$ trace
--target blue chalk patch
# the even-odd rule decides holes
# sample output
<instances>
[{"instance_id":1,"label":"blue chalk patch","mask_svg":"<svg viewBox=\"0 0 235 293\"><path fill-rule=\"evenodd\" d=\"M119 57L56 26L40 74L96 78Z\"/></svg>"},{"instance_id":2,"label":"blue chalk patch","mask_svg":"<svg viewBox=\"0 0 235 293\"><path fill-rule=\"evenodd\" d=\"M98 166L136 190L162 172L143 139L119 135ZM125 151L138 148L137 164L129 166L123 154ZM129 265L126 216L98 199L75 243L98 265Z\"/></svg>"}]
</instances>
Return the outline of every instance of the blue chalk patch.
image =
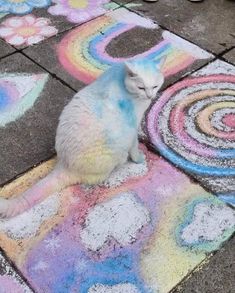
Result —
<instances>
[{"instance_id":1,"label":"blue chalk patch","mask_svg":"<svg viewBox=\"0 0 235 293\"><path fill-rule=\"evenodd\" d=\"M6 90L5 89L0 87L0 111L7 107L9 103L9 98Z\"/></svg>"}]
</instances>

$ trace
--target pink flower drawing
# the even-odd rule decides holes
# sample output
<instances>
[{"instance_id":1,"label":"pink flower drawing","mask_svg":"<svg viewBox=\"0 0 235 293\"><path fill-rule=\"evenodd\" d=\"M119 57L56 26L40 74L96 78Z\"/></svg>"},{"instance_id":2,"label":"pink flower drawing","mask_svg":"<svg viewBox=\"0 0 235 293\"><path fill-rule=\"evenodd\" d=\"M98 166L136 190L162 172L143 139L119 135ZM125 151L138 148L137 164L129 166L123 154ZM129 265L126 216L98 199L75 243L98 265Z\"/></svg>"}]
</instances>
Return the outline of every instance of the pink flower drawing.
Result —
<instances>
[{"instance_id":1,"label":"pink flower drawing","mask_svg":"<svg viewBox=\"0 0 235 293\"><path fill-rule=\"evenodd\" d=\"M24 44L29 45L36 44L44 39L56 34L58 31L54 26L50 26L50 20L46 18L37 18L30 14L29 15L23 16L11 17L5 20L0 26L0 37L4 38L8 43L12 45L19 46Z\"/></svg>"},{"instance_id":2,"label":"pink flower drawing","mask_svg":"<svg viewBox=\"0 0 235 293\"><path fill-rule=\"evenodd\" d=\"M105 4L109 2L109 0L56 0L52 0L56 4L53 6L49 7L48 12L52 14L53 15L60 15L67 16L67 18L70 22L77 23L81 23L86 21L94 17L101 15L106 12L105 8L101 7Z\"/></svg>"}]
</instances>

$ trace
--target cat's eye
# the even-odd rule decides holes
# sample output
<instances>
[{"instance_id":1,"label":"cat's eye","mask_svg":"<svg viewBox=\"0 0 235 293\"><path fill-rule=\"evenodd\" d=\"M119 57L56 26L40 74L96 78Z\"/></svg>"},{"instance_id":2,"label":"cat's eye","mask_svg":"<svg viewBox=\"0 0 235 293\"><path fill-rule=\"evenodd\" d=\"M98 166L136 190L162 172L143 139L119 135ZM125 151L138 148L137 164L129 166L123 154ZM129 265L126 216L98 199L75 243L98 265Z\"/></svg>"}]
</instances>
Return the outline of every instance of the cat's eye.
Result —
<instances>
[{"instance_id":1,"label":"cat's eye","mask_svg":"<svg viewBox=\"0 0 235 293\"><path fill-rule=\"evenodd\" d=\"M129 71L128 73L129 77L135 77L136 76L133 72Z\"/></svg>"},{"instance_id":2,"label":"cat's eye","mask_svg":"<svg viewBox=\"0 0 235 293\"><path fill-rule=\"evenodd\" d=\"M145 90L145 88L143 87L137 87L141 90Z\"/></svg>"},{"instance_id":3,"label":"cat's eye","mask_svg":"<svg viewBox=\"0 0 235 293\"><path fill-rule=\"evenodd\" d=\"M153 89L154 89L158 88L158 84L157 86L154 86Z\"/></svg>"}]
</instances>

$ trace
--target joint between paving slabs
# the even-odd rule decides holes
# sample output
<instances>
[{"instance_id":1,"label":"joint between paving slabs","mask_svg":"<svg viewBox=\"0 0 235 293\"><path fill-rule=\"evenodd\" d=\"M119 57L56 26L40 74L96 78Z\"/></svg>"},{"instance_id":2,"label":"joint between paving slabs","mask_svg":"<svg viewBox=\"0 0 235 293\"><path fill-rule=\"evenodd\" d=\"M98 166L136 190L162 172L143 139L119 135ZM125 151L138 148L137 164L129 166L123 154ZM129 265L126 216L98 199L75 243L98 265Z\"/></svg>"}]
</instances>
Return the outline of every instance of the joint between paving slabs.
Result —
<instances>
[{"instance_id":1,"label":"joint between paving slabs","mask_svg":"<svg viewBox=\"0 0 235 293\"><path fill-rule=\"evenodd\" d=\"M29 46L22 48L20 48L20 49L14 46L10 46L16 50L16 51L0 58L1 59L9 56L15 53L20 53L30 60L31 61L47 72L54 78L55 78L63 84L75 92L78 92L74 88L62 79L55 73L52 72L43 66L25 53L24 50L31 46ZM56 38L61 35L80 26L84 25L84 23L81 23L58 33L46 39L46 41L50 40L51 39ZM87 23L88 23L95 20L96 19L103 16L104 15L109 13L109 11L108 10L105 14L97 16L86 22ZM113 9L114 10L118 9L122 6L120 4L119 6ZM102 30L101 32L100 30L100 34L103 34ZM35 48L37 45L39 44L35 44ZM39 43L43 43L43 40L42 42Z\"/></svg>"},{"instance_id":2,"label":"joint between paving slabs","mask_svg":"<svg viewBox=\"0 0 235 293\"><path fill-rule=\"evenodd\" d=\"M39 63L37 62L25 53L26 52L21 51L20 53L22 54L37 65L47 72L54 78L55 78L59 81L64 85L68 87L75 92L77 92L77 90L75 89L57 75L57 74L50 71ZM186 73L181 77L178 80L177 78L177 82L181 81L182 80L186 77L199 70L211 63L221 58L216 58L218 57L214 55L214 57L206 62L202 65L197 68L190 71ZM164 90L165 90L171 86L176 82L174 81L171 82L171 83L166 86L163 86L161 92ZM105 34L101 31L99 32L103 35ZM227 60L224 60L228 63L230 63L226 61ZM84 83L84 87L86 86ZM23 50L26 48L22 49ZM55 37L54 35L53 37Z\"/></svg>"},{"instance_id":3,"label":"joint between paving slabs","mask_svg":"<svg viewBox=\"0 0 235 293\"><path fill-rule=\"evenodd\" d=\"M188 72L184 74L179 78L175 81L173 81L167 85L163 86L159 93L160 94L167 89L172 86L177 82L179 82L186 78L187 77L198 71L207 66L215 61L219 59L219 58L216 57L218 56L214 56L213 58L207 61L202 65L195 69L193 69ZM151 103L150 107L148 108L150 109L153 104L154 104L156 100L154 99ZM148 113L149 110L146 112Z\"/></svg>"},{"instance_id":4,"label":"joint between paving slabs","mask_svg":"<svg viewBox=\"0 0 235 293\"><path fill-rule=\"evenodd\" d=\"M166 158L160 154L153 144L151 144L147 134L147 138L143 137L139 137L139 141L143 144L144 144L147 149L148 150L154 154L156 154L159 158L163 158L165 160L172 166L184 174L189 178L192 183L198 184L206 191L213 194L215 196L216 196L208 187L201 184L199 180L198 180L189 173L185 172L185 171L174 164ZM1 184L0 183L0 188L5 187L3 186L7 185L15 180L20 177L23 176L33 169L38 167L40 165L54 158L56 158L56 154L55 151L52 155L45 159L32 166L26 170L18 174L14 177L7 181ZM235 209L234 206L231 205L227 203L225 204L233 209Z\"/></svg>"},{"instance_id":5,"label":"joint between paving slabs","mask_svg":"<svg viewBox=\"0 0 235 293\"><path fill-rule=\"evenodd\" d=\"M181 279L181 281L172 288L168 293L179 293L178 289L181 289L184 284L196 273L199 271L203 270L206 265L210 263L211 259L218 254L221 249L222 248L230 241L234 238L235 238L235 233L234 233L224 242L223 242L217 250L208 254L205 259L202 260L199 264L195 266L193 270L188 273L190 274L188 274ZM232 208L234 208L233 206Z\"/></svg>"},{"instance_id":6,"label":"joint between paving slabs","mask_svg":"<svg viewBox=\"0 0 235 293\"><path fill-rule=\"evenodd\" d=\"M215 254L229 241L235 236L233 234L229 239L220 246L218 250L212 253L207 254L205 259L202 261L190 272L178 283L177 284L169 293L175 293L178 291L175 291L180 284L184 284L184 282L188 280L192 275L200 269L203 269L204 265L206 265ZM21 274L20 270L17 269L14 264L10 259L10 262L8 257L5 257L6 255L4 252L4 256L6 259L12 267L22 279L29 288L34 292L35 292L33 288L32 288L27 280ZM152 151L150 145L146 143L146 147L151 151ZM154 152L156 153L156 151L154 148Z\"/></svg>"},{"instance_id":7,"label":"joint between paving slabs","mask_svg":"<svg viewBox=\"0 0 235 293\"><path fill-rule=\"evenodd\" d=\"M8 54L8 56L13 54L17 52L21 53L23 55L34 63L39 66L47 72L54 78L55 78L63 84L71 89L76 92L76 90L74 89L62 79L57 76L56 73L52 73L48 70L35 61L22 51L26 48L20 49L15 52ZM207 63L196 69L188 73L181 77L178 81L180 81L189 75L197 71L218 59L220 59L224 60L223 56L221 56L232 49L233 48L229 48L218 54L217 55L213 54L214 55L213 59L208 61ZM217 251L213 253L215 254L211 254L204 260L197 266L176 285L170 292L173 292L175 288L189 278L200 266L205 264L207 260L209 260L211 256L216 255ZM193 178L187 173L186 173L175 165L170 162L166 159L166 161L172 165L183 173L185 173L193 182L197 182L201 186L200 182L197 181L197 179ZM148 140L143 138L144 143L149 150L151 146L155 154L159 154L158 153L154 147L150 145L150 144ZM26 173L31 169L48 160L49 159L46 159L36 165L33 166L29 169L25 171L21 174L20 175L18 174L16 178ZM55 37L69 30L71 30L71 28L59 33L54 37ZM164 90L169 87L176 82L172 82L172 83L165 87ZM75 26L77 27L82 25L84 24L82 24ZM231 63L226 60L225 59L226 63ZM163 26L159 25L159 27L163 28ZM9 180L12 181L16 179L14 179ZM16 271L18 273L19 273L17 269ZM127 9L129 9L125 7L126 6L123 6ZM139 13L133 12L137 14ZM192 42L190 41L190 43L194 43ZM22 277L20 273L19 275ZM102 32L99 33L103 34ZM5 55L3 58L6 57ZM206 189L205 187L202 188ZM226 242L229 241L228 239ZM25 283L28 284L28 282ZM4 185L6 184L5 182Z\"/></svg>"},{"instance_id":8,"label":"joint between paving slabs","mask_svg":"<svg viewBox=\"0 0 235 293\"><path fill-rule=\"evenodd\" d=\"M157 24L161 29L166 30L183 39L190 43L195 45L206 51L211 54L218 57L226 53L235 47L235 46L228 48L219 53L214 52L200 45L199 45L193 41L188 39L174 31L173 31L161 24L160 24L156 21L155 21L150 18L148 19L150 19L154 22L153 23ZM142 17L147 17L144 14L139 11L132 10L131 8L127 7L124 4L123 8L124 7L128 10Z\"/></svg>"},{"instance_id":9,"label":"joint between paving slabs","mask_svg":"<svg viewBox=\"0 0 235 293\"><path fill-rule=\"evenodd\" d=\"M36 293L35 289L32 286L28 280L22 273L15 264L8 256L4 250L0 247L0 253L9 265L14 272L15 270L15 272L21 279L25 284L33 293ZM11 293L10 291L9 293Z\"/></svg>"},{"instance_id":10,"label":"joint between paving slabs","mask_svg":"<svg viewBox=\"0 0 235 293\"><path fill-rule=\"evenodd\" d=\"M174 286L168 293L176 293L178 292L177 289L180 289L185 282L190 279L193 275L193 274L202 269L203 269L204 266L210 262L210 260L215 254L210 253L207 257L200 262L196 267L185 276L181 279L181 281Z\"/></svg>"},{"instance_id":11,"label":"joint between paving slabs","mask_svg":"<svg viewBox=\"0 0 235 293\"><path fill-rule=\"evenodd\" d=\"M125 5L135 2L135 0L129 0L128 2L124 3L120 3L116 0L113 0L111 1L119 5L120 7L127 8Z\"/></svg>"},{"instance_id":12,"label":"joint between paving slabs","mask_svg":"<svg viewBox=\"0 0 235 293\"><path fill-rule=\"evenodd\" d=\"M12 52L7 54L1 57L0 56L0 60L1 60L7 57L11 57L9 56L16 54L14 53L18 53L18 51L14 51Z\"/></svg>"},{"instance_id":13,"label":"joint between paving slabs","mask_svg":"<svg viewBox=\"0 0 235 293\"><path fill-rule=\"evenodd\" d=\"M169 293L175 293L177 292L177 288L179 288L193 276L193 274L194 274L198 271L204 268L204 266L210 262L210 259L216 254L210 253L207 257L200 262L197 266L195 266L193 270L189 272L190 273L183 277L183 278L179 283L175 285L175 287L171 289Z\"/></svg>"},{"instance_id":14,"label":"joint between paving slabs","mask_svg":"<svg viewBox=\"0 0 235 293\"><path fill-rule=\"evenodd\" d=\"M19 173L10 179L0 184L0 188L1 188L9 184L14 181L18 178L24 175L33 169L50 160L54 158L56 154L55 155L55 151L54 153L43 160L23 171Z\"/></svg>"},{"instance_id":15,"label":"joint between paving slabs","mask_svg":"<svg viewBox=\"0 0 235 293\"><path fill-rule=\"evenodd\" d=\"M124 3L119 3L118 0L112 0L112 2L114 2L118 4L123 6L129 3L135 2L135 0L129 0L128 2Z\"/></svg>"},{"instance_id":16,"label":"joint between paving slabs","mask_svg":"<svg viewBox=\"0 0 235 293\"><path fill-rule=\"evenodd\" d=\"M147 133L147 139L145 138L141 138L139 139L146 147L149 151L155 154L160 158L162 158L168 162L168 163L179 171L183 174L187 176L192 183L197 184L203 188L206 191L216 197L218 196L209 188L205 185L202 185L200 181L194 177L189 173L188 173L183 169L179 168L178 166L174 164L169 160L160 154L156 148L150 141L150 140ZM228 206L234 210L235 210L235 207L232 205L228 203L224 203ZM147 111L146 116L148 113ZM231 239L233 236L232 234ZM235 232L234 235L235 237ZM151 109L151 106L150 107Z\"/></svg>"},{"instance_id":17,"label":"joint between paving slabs","mask_svg":"<svg viewBox=\"0 0 235 293\"><path fill-rule=\"evenodd\" d=\"M60 82L60 83L69 88L75 92L77 92L77 90L76 90L72 87L66 82L64 80L57 76L57 74L50 71L39 63L27 55L25 52L21 51L20 53L25 57L34 63L45 71L50 74L52 78L54 78Z\"/></svg>"},{"instance_id":18,"label":"joint between paving slabs","mask_svg":"<svg viewBox=\"0 0 235 293\"><path fill-rule=\"evenodd\" d=\"M179 168L170 161L163 157L151 143L147 134L147 138L139 136L139 141L144 144L149 151L157 155L165 160L175 168L183 173L189 178L190 178L190 181L198 184L201 186L200 182L199 182L193 177L189 174ZM36 164L35 164L23 171L19 173L10 179L0 184L0 188L4 187L4 186L9 184L14 181L18 178L24 175L33 169L46 162L56 157L56 154L54 150L53 154L41 161ZM211 190L207 190L204 186L203 188L209 192L211 192ZM146 113L147 116L149 110ZM48 73L52 75L50 72Z\"/></svg>"},{"instance_id":19,"label":"joint between paving slabs","mask_svg":"<svg viewBox=\"0 0 235 293\"><path fill-rule=\"evenodd\" d=\"M215 59L220 60L229 64L233 66L234 66L234 64L226 59L222 56L219 56ZM227 52L226 51L226 53L227 53Z\"/></svg>"},{"instance_id":20,"label":"joint between paving slabs","mask_svg":"<svg viewBox=\"0 0 235 293\"><path fill-rule=\"evenodd\" d=\"M9 57L8 56L18 52L22 54L37 65L47 72L54 78L55 78L59 81L64 85L68 87L75 92L78 92L72 86L62 79L55 73L52 72L30 57L23 51L27 48L31 46L29 46L19 49L15 48L17 47L11 46L16 49L16 51L7 55L1 58ZM207 65L216 60L216 56L219 57L224 54L228 51L232 49L232 48L227 49L217 55L210 51L199 46L202 49L214 55L214 57L203 65L196 69L186 73L179 79L176 81L180 81L188 75L193 73ZM191 43L197 46L198 46L198 45L193 42L186 39L186 38L182 37L176 33L175 33L163 26L158 24L156 21L152 20L154 23L158 25L161 29L166 30ZM48 38L47 39L47 40L55 38L68 31L80 26L84 25L84 23L79 23L81 24L76 25L72 28L69 28L55 35ZM141 17L145 17L143 14L137 11L132 10L129 8L125 6L125 4L121 5L118 3L116 3L120 6L115 8L112 10L120 9L118 8L123 7L131 12L141 16ZM106 12L106 13L100 16L94 18L86 22L87 23L104 15L109 13L110 12ZM175 83L173 82L168 85L162 88L162 90L164 90L173 84ZM227 60L220 58L225 62L229 63ZM100 33L101 35L105 35L104 34L101 30ZM36 46L39 44L35 44Z\"/></svg>"},{"instance_id":21,"label":"joint between paving slabs","mask_svg":"<svg viewBox=\"0 0 235 293\"><path fill-rule=\"evenodd\" d=\"M54 78L55 78L59 81L64 85L68 87L75 92L77 91L73 88L63 80L56 75L56 73L53 73L48 70L38 63L33 59L23 52L20 53L30 60L43 69L47 72ZM181 77L178 81L179 82L190 74L191 74L197 71L218 59L219 58L215 57L213 58L198 68L194 70L192 70ZM14 177L7 182L3 182L5 183L0 185L2 186L14 180L18 177L29 171L31 169L35 167L35 165L30 168ZM183 172L184 173L193 181L191 182L196 182L200 184L198 185L202 185L196 179L191 177L190 175ZM145 139L142 139L142 140L147 147L149 148L149 141ZM174 82L173 82L168 85L162 88L164 90L168 88L174 84ZM156 153L158 153L157 150L152 147L152 150ZM41 162L40 161L37 165L42 164L40 163L44 162L48 160L46 159ZM177 168L178 170L178 167L173 164L173 166ZM211 192L211 190L207 190L210 192ZM228 51L228 49L225 50ZM54 155L50 156L53 157L53 156Z\"/></svg>"},{"instance_id":22,"label":"joint between paving slabs","mask_svg":"<svg viewBox=\"0 0 235 293\"><path fill-rule=\"evenodd\" d=\"M99 15L90 19L86 21L81 23L75 24L73 26L66 29L57 33L58 34L53 35L49 37L48 37L40 42L30 46L31 45L26 46L22 48L18 48L17 46L12 45L8 43L2 38L0 37L1 40L10 46L14 49L16 50L16 51L12 53L2 57L0 59L7 57L7 56L17 52L23 53L23 49L24 50L28 48L33 46L37 46L39 44L43 43L43 42L54 38L60 36L60 35L72 30L78 27L93 21L98 18L103 16L109 13L111 11L107 11L107 12L101 15ZM115 8L111 10L113 11L122 7L128 8L114 1L117 5L120 5Z\"/></svg>"},{"instance_id":23,"label":"joint between paving slabs","mask_svg":"<svg viewBox=\"0 0 235 293\"><path fill-rule=\"evenodd\" d=\"M18 52L19 53L23 55L28 59L50 74L51 76L60 82L60 83L74 91L76 93L77 91L54 73L51 72L44 67L26 54L25 52ZM55 152L53 155L39 162L35 165L32 166L26 170L18 174L9 180L1 184L0 183L0 187L2 187L7 184L8 184L13 181L19 177L20 177L29 171L42 163L47 161L55 156ZM215 61L217 57L214 57L214 58L210 60L205 64L196 69L191 71L184 75L179 79L178 78L178 82L180 81L189 75L197 71L211 63ZM144 139L146 138L141 138L140 141L141 141L145 144L148 149L162 157L154 147L150 144L149 140ZM201 185L196 179L192 177L188 174L181 170L182 172L188 176L191 180L193 182L199 183ZM168 85L164 87L164 85L162 90L165 90L174 84L174 82L173 82ZM166 161L167 161L176 168L179 169L179 168L166 159ZM11 55L15 53L14 51ZM151 107L150 105L149 110ZM210 190L207 191L211 192ZM151 102L154 103L154 102L155 101ZM146 114L147 115L148 111Z\"/></svg>"},{"instance_id":24,"label":"joint between paving slabs","mask_svg":"<svg viewBox=\"0 0 235 293\"><path fill-rule=\"evenodd\" d=\"M60 82L60 83L69 88L75 92L77 92L77 90L76 90L62 79L58 76L57 75L57 74L50 71L46 68L41 65L41 64L37 62L26 54L26 53L22 51L26 49L27 48L22 48L8 54L0 58L0 60L1 60L17 53L19 53L21 54L32 62L36 65L38 66L48 73L53 78L54 78ZM53 37L55 37L54 35Z\"/></svg>"},{"instance_id":25,"label":"joint between paving slabs","mask_svg":"<svg viewBox=\"0 0 235 293\"><path fill-rule=\"evenodd\" d=\"M217 55L218 59L219 59L227 63L232 65L233 67L234 65L234 64L225 58L224 59L224 55L228 53L234 49L235 49L235 46L231 46L233 47L226 49L222 52Z\"/></svg>"}]
</instances>

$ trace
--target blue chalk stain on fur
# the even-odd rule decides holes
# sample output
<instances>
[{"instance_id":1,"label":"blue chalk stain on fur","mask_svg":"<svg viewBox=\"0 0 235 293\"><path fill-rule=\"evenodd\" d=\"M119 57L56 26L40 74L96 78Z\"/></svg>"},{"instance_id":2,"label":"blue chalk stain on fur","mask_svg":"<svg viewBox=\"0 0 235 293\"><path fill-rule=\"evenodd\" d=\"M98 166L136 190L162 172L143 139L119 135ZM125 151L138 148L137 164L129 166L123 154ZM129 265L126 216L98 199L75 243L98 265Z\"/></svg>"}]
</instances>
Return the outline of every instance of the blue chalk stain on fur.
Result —
<instances>
[{"instance_id":1,"label":"blue chalk stain on fur","mask_svg":"<svg viewBox=\"0 0 235 293\"><path fill-rule=\"evenodd\" d=\"M156 55L154 59L144 58L146 59L139 59L132 61L128 61L127 64L131 64L131 65L134 69L138 71L139 69L141 70L145 70L148 72L152 72L153 74L160 70L161 60L162 62L162 56L160 57L156 57Z\"/></svg>"},{"instance_id":2,"label":"blue chalk stain on fur","mask_svg":"<svg viewBox=\"0 0 235 293\"><path fill-rule=\"evenodd\" d=\"M122 100L118 100L118 106L121 111L122 114L124 119L130 127L134 127L133 128L137 126L136 116L135 114L133 102L129 99L120 99Z\"/></svg>"},{"instance_id":3,"label":"blue chalk stain on fur","mask_svg":"<svg viewBox=\"0 0 235 293\"><path fill-rule=\"evenodd\" d=\"M125 63L119 63L112 66L101 75L98 79L88 86L81 91L85 95L90 95L90 92L93 92L97 97L97 103L92 106L92 111L99 120L105 115L105 111L104 111L107 100L115 107L118 106L118 109L121 111L124 122L131 128L137 127L137 118L135 112L133 100L133 96L127 91L125 84L126 71L126 67ZM139 69L149 70L154 73L158 71L158 65L161 61L158 59L153 59L146 58L142 59L139 59L128 61L134 68Z\"/></svg>"},{"instance_id":4,"label":"blue chalk stain on fur","mask_svg":"<svg viewBox=\"0 0 235 293\"><path fill-rule=\"evenodd\" d=\"M97 99L96 102L96 104L94 105L92 105L92 114L93 112L96 116L96 118L101 119L103 116L103 102L101 100Z\"/></svg>"},{"instance_id":5,"label":"blue chalk stain on fur","mask_svg":"<svg viewBox=\"0 0 235 293\"><path fill-rule=\"evenodd\" d=\"M108 88L113 84L115 83L116 84L120 87L120 89L126 93L128 93L126 89L124 84L125 72L125 67L124 63L120 63L111 67L100 76L94 83L95 83L104 90L107 91L107 87Z\"/></svg>"},{"instance_id":6,"label":"blue chalk stain on fur","mask_svg":"<svg viewBox=\"0 0 235 293\"><path fill-rule=\"evenodd\" d=\"M126 122L128 126L132 127L136 127L137 124L136 119L133 102L132 101L133 98L127 90L125 86L124 80L126 75L125 68L125 63L121 63L113 66L102 74L94 83L90 85L100 97L106 97L108 92L111 95L107 97L111 103L112 102L114 106L118 106L118 109L120 109L123 116L124 121ZM95 112L97 118L101 117L103 112L103 108L102 106L105 100L101 100L101 105L97 105ZM114 91L115 88L115 93Z\"/></svg>"}]
</instances>

